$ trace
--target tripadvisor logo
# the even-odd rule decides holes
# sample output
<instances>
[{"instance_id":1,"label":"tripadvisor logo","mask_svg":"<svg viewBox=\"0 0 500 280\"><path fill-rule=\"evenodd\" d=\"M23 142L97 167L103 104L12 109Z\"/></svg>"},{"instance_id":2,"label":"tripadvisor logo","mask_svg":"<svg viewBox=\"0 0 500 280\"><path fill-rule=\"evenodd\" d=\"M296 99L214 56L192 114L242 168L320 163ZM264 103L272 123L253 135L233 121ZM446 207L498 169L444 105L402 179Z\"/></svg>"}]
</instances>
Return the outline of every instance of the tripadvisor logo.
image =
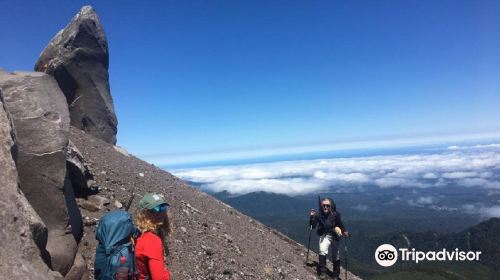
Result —
<instances>
[{"instance_id":1,"label":"tripadvisor logo","mask_svg":"<svg viewBox=\"0 0 500 280\"><path fill-rule=\"evenodd\" d=\"M375 252L375 259L379 265L386 267L388 267L394 265L397 261L398 257L398 253L395 247L389 244L383 244L378 247Z\"/></svg>"},{"instance_id":2,"label":"tripadvisor logo","mask_svg":"<svg viewBox=\"0 0 500 280\"><path fill-rule=\"evenodd\" d=\"M451 250L443 249L439 251L416 251L415 249L399 248L399 251L393 246L389 244L383 244L378 247L375 252L375 259L379 265L386 267L394 265L400 256L401 261L409 261L417 263L421 261L478 261L482 251L459 251L459 249Z\"/></svg>"}]
</instances>

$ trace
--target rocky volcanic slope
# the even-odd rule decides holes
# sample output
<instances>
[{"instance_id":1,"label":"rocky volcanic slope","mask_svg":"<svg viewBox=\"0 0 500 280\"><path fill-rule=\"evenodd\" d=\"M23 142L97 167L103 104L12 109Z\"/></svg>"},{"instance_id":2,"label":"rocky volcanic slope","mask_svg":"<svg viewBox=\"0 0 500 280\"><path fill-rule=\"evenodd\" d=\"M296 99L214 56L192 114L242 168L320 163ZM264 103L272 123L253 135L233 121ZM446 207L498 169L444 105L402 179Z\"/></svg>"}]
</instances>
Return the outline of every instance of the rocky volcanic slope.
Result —
<instances>
[{"instance_id":1,"label":"rocky volcanic slope","mask_svg":"<svg viewBox=\"0 0 500 280\"><path fill-rule=\"evenodd\" d=\"M175 233L169 242L170 254L167 258L167 265L172 270L174 279L317 279L313 269L304 265L306 248L281 234L244 215L218 200L187 185L169 173L127 154L122 150L93 137L75 128L71 128L70 139L82 153L95 177L96 185L100 190L99 194L91 196L86 200L80 199L81 210L86 224L83 239L83 253L90 268L94 266L92 262L96 244L95 237L95 221L107 211L122 205L128 200L131 190L137 194L134 200L130 212L134 211L141 196L147 192L157 192L163 194L172 207L168 210L173 212ZM105 206L99 205L105 198L109 200L109 204ZM360 279L350 274L348 279ZM312 254L312 258L318 257Z\"/></svg>"},{"instance_id":2,"label":"rocky volcanic slope","mask_svg":"<svg viewBox=\"0 0 500 280\"><path fill-rule=\"evenodd\" d=\"M279 233L264 226L217 200L187 185L167 172L127 154L125 150L113 145L116 139L116 119L109 90L107 41L96 13L90 6L84 6L65 28L58 33L43 52L36 67L37 72L9 72L0 70L0 219L0 279L55 279L76 280L93 278L93 262L96 245L95 228L102 215L111 210L121 208L133 192L137 194L132 210L145 192L159 192L171 203L176 233L169 242L170 254L167 260L175 279L315 279L314 269L304 265L305 248Z\"/></svg>"}]
</instances>

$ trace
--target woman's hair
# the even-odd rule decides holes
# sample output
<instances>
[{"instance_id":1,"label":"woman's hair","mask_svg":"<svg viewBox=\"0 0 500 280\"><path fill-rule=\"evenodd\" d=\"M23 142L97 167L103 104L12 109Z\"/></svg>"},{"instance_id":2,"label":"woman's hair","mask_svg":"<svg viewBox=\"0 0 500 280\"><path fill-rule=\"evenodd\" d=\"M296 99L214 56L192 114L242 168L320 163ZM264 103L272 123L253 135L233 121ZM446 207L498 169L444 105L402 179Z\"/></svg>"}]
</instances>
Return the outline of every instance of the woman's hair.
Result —
<instances>
[{"instance_id":1,"label":"woman's hair","mask_svg":"<svg viewBox=\"0 0 500 280\"><path fill-rule=\"evenodd\" d=\"M322 204L324 201L328 201L330 203L331 207L332 210L335 211L336 211L336 205L333 200L333 199L329 197L326 197L322 199L321 202Z\"/></svg>"},{"instance_id":2,"label":"woman's hair","mask_svg":"<svg viewBox=\"0 0 500 280\"><path fill-rule=\"evenodd\" d=\"M138 230L142 233L149 231L153 232L160 237L163 242L165 242L167 237L171 237L173 229L172 224L172 218L170 212L166 213L161 220L156 220L153 218L151 210L145 209L140 209L136 214L135 220L135 224L137 225Z\"/></svg>"}]
</instances>

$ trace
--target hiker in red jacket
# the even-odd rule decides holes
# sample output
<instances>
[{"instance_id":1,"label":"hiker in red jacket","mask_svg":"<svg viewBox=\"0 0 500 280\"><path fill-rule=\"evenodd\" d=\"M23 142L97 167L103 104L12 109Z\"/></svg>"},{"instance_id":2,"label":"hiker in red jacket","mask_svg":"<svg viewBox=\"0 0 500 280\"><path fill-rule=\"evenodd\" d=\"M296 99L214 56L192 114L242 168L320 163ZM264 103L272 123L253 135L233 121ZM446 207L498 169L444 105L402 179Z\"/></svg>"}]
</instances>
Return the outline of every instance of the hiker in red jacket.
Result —
<instances>
[{"instance_id":1,"label":"hiker in red jacket","mask_svg":"<svg viewBox=\"0 0 500 280\"><path fill-rule=\"evenodd\" d=\"M135 248L136 264L139 276L138 280L170 280L170 272L164 265L164 254L168 249L165 244L165 238L171 235L172 228L171 219L167 211L169 205L157 194L148 193L143 197L139 203L139 210L136 216L135 222L140 233L137 239Z\"/></svg>"}]
</instances>

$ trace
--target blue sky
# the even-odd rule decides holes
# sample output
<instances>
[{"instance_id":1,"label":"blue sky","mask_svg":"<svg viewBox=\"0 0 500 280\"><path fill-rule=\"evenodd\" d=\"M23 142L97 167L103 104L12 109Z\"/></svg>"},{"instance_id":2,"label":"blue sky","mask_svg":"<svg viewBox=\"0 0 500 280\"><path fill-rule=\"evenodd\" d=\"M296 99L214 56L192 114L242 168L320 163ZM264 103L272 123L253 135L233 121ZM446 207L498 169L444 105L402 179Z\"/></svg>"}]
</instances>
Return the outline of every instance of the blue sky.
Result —
<instances>
[{"instance_id":1,"label":"blue sky","mask_svg":"<svg viewBox=\"0 0 500 280\"><path fill-rule=\"evenodd\" d=\"M44 47L56 32L65 26L82 5L90 4L97 10L108 37L110 50L110 82L119 124L118 143L134 154L146 159L155 158L157 163L174 163L188 154L191 161L217 159L219 154L245 155L287 147L314 147L333 143L362 142L368 147L371 140L392 142L396 139L454 139L458 141L481 137L490 138L500 135L500 1L388 1L25 1L2 1L0 12L1 34L4 39L0 47L0 67L10 70L30 70Z\"/></svg>"}]
</instances>

